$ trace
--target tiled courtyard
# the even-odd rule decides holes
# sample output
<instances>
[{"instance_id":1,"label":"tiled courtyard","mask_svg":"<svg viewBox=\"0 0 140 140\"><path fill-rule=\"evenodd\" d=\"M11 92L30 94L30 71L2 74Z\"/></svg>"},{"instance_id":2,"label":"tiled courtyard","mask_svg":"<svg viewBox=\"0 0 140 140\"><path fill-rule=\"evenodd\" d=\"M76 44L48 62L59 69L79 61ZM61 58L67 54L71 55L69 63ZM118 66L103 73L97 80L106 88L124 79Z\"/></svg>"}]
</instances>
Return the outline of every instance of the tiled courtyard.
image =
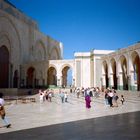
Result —
<instances>
[{"instance_id":1,"label":"tiled courtyard","mask_svg":"<svg viewBox=\"0 0 140 140\"><path fill-rule=\"evenodd\" d=\"M13 134L15 136L20 133L30 130L30 131L33 130L41 128L46 128L46 134L48 129L49 131L51 127L56 126L57 126L54 130L50 131L49 136L49 138L47 134L46 137L43 135L41 136L45 139L51 139L52 135L59 139L64 139L65 136L61 138L53 133L53 132L57 131L55 129L63 131L61 125L65 125L67 126L65 131L67 130L66 134L68 135L74 133L69 131L75 130L76 124L77 122L77 129L83 130L87 131L87 127L90 134L90 128L88 128L92 123L93 119L98 121L98 119L102 120L102 118L106 118L105 120L109 121L109 117L110 119L110 123L114 123L116 121L117 117L112 117L114 116L123 114L124 116L128 116L124 113L134 113L140 111L140 98L138 94L139 93L128 93L124 92L123 94L126 100L124 104L125 105L121 105L120 100L118 100L119 106L117 107L109 108L111 107L105 105L103 95L97 98L93 97L92 100L92 106L90 109L86 109L85 106L85 102L83 97L78 98L73 94L69 94L68 101L68 103L61 103L60 96L56 93L51 102L46 101L42 103L39 102L39 98L37 94L32 96L36 98L36 103L30 102L32 103L24 103L18 102L18 104L16 104L14 100L10 105L6 105L6 108L7 116L10 121L12 125L12 127L8 129L4 127L0 129L0 137L8 139L13 137L4 137L2 136L7 136ZM135 121L134 120L128 117L127 120L129 122ZM82 139L83 135L82 133L80 136L79 134L79 139ZM106 130L104 127L105 124L102 125L100 124L103 128L101 128ZM33 139L31 138L34 133L32 133L29 139ZM2 121L0 119L0 125L2 125ZM92 124L92 129L96 129ZM123 118L124 117L119 117L119 119ZM120 125L120 129L121 127L121 123L119 123ZM71 128L73 125L74 129ZM140 125L140 122L137 123ZM119 93L120 97L121 93ZM40 139L38 138L36 137L36 139ZM70 139L70 137L66 138ZM22 138L25 139L25 137ZM124 123L123 121L122 124ZM83 122L83 127L82 125ZM8 133L11 132L13 133Z\"/></svg>"}]
</instances>

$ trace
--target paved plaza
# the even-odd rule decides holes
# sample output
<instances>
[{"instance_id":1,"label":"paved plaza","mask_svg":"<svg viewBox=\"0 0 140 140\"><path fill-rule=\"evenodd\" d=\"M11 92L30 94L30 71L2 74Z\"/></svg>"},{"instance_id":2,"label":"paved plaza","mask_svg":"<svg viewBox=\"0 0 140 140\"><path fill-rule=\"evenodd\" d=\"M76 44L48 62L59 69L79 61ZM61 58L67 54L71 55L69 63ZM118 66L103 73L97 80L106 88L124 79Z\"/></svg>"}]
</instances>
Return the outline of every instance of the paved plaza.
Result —
<instances>
[{"instance_id":1,"label":"paved plaza","mask_svg":"<svg viewBox=\"0 0 140 140\"><path fill-rule=\"evenodd\" d=\"M34 139L48 139L46 140L52 139L65 140L69 139L73 140L96 139L111 139L113 136L113 139L140 139L140 133L138 132L140 127L140 98L137 93L129 93L123 92L126 101L123 106L118 99L119 107L115 107L111 108L111 107L105 105L103 95L97 98L93 97L92 100L92 106L90 109L86 109L85 102L83 97L78 98L73 94L69 94L68 103L62 103L58 94L56 93L51 102L46 101L40 104L38 95L32 95L38 100L34 103L23 103L19 102L16 104L13 100L11 104L6 104L6 109L8 118L12 124L12 127L8 129L4 127L0 129L0 139L4 140L19 139ZM0 119L0 125L2 125L2 121ZM119 93L119 97L120 95L123 93Z\"/></svg>"}]
</instances>

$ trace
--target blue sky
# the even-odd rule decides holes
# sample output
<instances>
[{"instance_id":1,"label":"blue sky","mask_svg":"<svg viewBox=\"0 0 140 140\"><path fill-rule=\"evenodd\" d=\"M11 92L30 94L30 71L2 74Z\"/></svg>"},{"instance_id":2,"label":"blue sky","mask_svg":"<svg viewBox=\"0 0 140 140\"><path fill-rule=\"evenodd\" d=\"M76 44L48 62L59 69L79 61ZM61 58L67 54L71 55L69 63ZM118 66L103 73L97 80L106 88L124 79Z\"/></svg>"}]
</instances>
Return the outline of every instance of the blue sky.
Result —
<instances>
[{"instance_id":1,"label":"blue sky","mask_svg":"<svg viewBox=\"0 0 140 140\"><path fill-rule=\"evenodd\" d=\"M40 30L45 34L50 36L55 39L62 42L64 45L64 59L72 59L74 56L74 52L80 52L89 51L93 49L100 49L109 50L107 49L115 50L119 48L124 48L135 43L140 40L140 0L8 0L11 2L19 9L24 12L24 13L38 22Z\"/></svg>"}]
</instances>

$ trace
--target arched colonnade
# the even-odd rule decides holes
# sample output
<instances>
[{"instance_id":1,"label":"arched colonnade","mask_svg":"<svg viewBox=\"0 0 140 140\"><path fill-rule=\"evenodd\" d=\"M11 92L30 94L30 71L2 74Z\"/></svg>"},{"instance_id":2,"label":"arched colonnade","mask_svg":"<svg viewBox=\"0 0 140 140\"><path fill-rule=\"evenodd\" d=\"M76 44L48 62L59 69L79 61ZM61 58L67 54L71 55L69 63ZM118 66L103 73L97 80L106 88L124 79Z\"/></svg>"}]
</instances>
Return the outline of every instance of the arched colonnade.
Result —
<instances>
[{"instance_id":1,"label":"arched colonnade","mask_svg":"<svg viewBox=\"0 0 140 140\"><path fill-rule=\"evenodd\" d=\"M102 73L101 82L101 86L114 88L120 90L130 90L135 91L135 90L139 91L140 89L140 46L139 42L137 45L125 49L119 50L108 55L102 57Z\"/></svg>"},{"instance_id":2,"label":"arched colonnade","mask_svg":"<svg viewBox=\"0 0 140 140\"><path fill-rule=\"evenodd\" d=\"M71 74L72 77L74 77L74 73L73 60L66 60L68 61L62 60L49 60L49 61L48 65L44 60L44 64L43 62L38 62L38 64L34 64L30 65L30 64L23 67L26 68L23 72L25 74L22 76L27 78L25 79L22 80L22 85L27 88L33 88L48 87L64 87L68 86L68 72L71 68L72 73ZM74 81L72 81L72 85L74 85Z\"/></svg>"}]
</instances>

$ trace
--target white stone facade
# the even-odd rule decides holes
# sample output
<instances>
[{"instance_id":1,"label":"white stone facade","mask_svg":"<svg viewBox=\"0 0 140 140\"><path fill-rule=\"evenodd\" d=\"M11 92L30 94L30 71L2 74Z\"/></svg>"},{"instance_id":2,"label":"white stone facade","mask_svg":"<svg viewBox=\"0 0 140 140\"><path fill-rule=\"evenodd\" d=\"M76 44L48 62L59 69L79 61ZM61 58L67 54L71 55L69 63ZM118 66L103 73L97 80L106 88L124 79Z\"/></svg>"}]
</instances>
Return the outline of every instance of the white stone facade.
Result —
<instances>
[{"instance_id":1,"label":"white stone facade","mask_svg":"<svg viewBox=\"0 0 140 140\"><path fill-rule=\"evenodd\" d=\"M93 50L90 52L83 52L75 53L75 62L74 60L75 64L75 86L78 87L82 87L86 88L91 87L100 87L101 85L100 79L101 77L101 71L102 73L101 68L102 70L101 63L101 56L106 55L104 54L108 54L114 51L109 50L111 51L103 50Z\"/></svg>"},{"instance_id":2,"label":"white stone facade","mask_svg":"<svg viewBox=\"0 0 140 140\"><path fill-rule=\"evenodd\" d=\"M20 87L20 83L23 86L27 86L28 75L27 74L28 69L32 67L34 69L33 73L29 73L34 77L29 77L37 80L31 81L29 83L35 86L35 81L38 86L39 86L41 80L43 81L45 86L47 84L47 80L46 72L48 69L48 60L56 60L62 59L62 55L63 49L62 43L55 40L48 36L46 36L39 31L37 23L22 13L10 3L3 0L0 0L0 43L1 53L6 52L5 56L0 56L9 60L5 63L1 61L1 67L5 67L3 66L6 65L5 68L7 71L4 76L0 75L2 77L0 80L1 82L0 87L3 88L7 88ZM1 68L1 72L5 71ZM43 79L41 78L44 77Z\"/></svg>"}]
</instances>

